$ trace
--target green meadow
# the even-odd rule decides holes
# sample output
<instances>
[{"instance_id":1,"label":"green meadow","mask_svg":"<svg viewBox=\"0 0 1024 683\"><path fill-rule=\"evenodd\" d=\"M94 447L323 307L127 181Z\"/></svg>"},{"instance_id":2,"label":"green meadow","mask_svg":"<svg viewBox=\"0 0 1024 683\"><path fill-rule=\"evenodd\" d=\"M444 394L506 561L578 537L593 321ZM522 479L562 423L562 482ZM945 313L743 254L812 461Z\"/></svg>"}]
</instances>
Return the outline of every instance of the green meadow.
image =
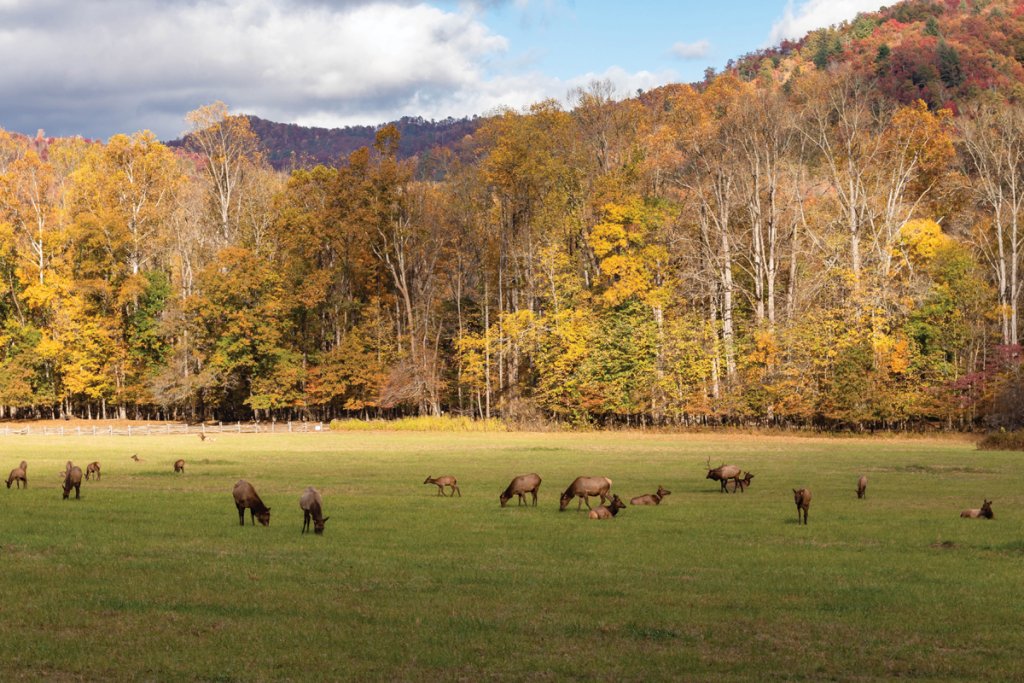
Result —
<instances>
[{"instance_id":1,"label":"green meadow","mask_svg":"<svg viewBox=\"0 0 1024 683\"><path fill-rule=\"evenodd\" d=\"M1024 525L1024 479L1019 454L976 451L968 440L807 438L625 433L546 434L371 432L255 435L107 437L5 437L0 443L2 476L24 459L29 462L27 490L0 490L0 680L152 680L156 681L405 680L878 680L896 677L941 680L1020 680L1024 675ZM629 507L610 522L591 521L574 509L558 513L558 494L578 475L604 475L623 499L655 491L659 483L672 491L660 507ZM270 527L239 526L230 490L239 477L250 480L272 512ZM513 475L535 471L543 477L538 508L499 507L498 496ZM298 497L307 484L321 489L328 520L324 536L302 535ZM69 457L80 466L99 459L103 479L83 483L81 500L62 500L58 472ZM756 475L747 493L720 494L718 483L704 479L708 462L736 464ZM814 492L808 526L797 525L791 489L803 485ZM463 497L439 498L424 477L456 474ZM995 520L960 520L960 509L980 506L985 497L994 500ZM870 477L866 500L854 495L859 474ZM171 472L178 457L187 460L184 476Z\"/></svg>"}]
</instances>

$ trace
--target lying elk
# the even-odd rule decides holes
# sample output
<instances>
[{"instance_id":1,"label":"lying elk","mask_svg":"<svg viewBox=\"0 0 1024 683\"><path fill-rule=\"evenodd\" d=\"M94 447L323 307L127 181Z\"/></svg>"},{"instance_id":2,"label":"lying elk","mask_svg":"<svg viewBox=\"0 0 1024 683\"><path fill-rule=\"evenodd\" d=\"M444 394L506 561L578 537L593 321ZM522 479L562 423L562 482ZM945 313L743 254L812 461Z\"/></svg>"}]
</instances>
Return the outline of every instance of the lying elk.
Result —
<instances>
[{"instance_id":1,"label":"lying elk","mask_svg":"<svg viewBox=\"0 0 1024 683\"><path fill-rule=\"evenodd\" d=\"M80 499L80 486L82 481L83 475L81 468L73 465L69 460L63 487L63 499L68 499L71 488L75 488L76 499Z\"/></svg>"},{"instance_id":2,"label":"lying elk","mask_svg":"<svg viewBox=\"0 0 1024 683\"><path fill-rule=\"evenodd\" d=\"M626 505L621 500L618 496L614 494L608 506L600 506L596 509L592 509L589 513L589 519L613 519L621 509L625 509Z\"/></svg>"},{"instance_id":3,"label":"lying elk","mask_svg":"<svg viewBox=\"0 0 1024 683\"><path fill-rule=\"evenodd\" d=\"M300 497L299 504L304 514L304 520L302 530L303 535L309 528L311 518L312 520L315 534L319 535L323 533L325 523L330 518L322 516L322 499L321 494L312 486L306 488Z\"/></svg>"},{"instance_id":4,"label":"lying elk","mask_svg":"<svg viewBox=\"0 0 1024 683\"><path fill-rule=\"evenodd\" d=\"M185 459L179 459L174 462L173 469L175 473L184 473L185 463Z\"/></svg>"},{"instance_id":5,"label":"lying elk","mask_svg":"<svg viewBox=\"0 0 1024 683\"><path fill-rule=\"evenodd\" d=\"M27 461L21 461L20 465L16 468L12 469L6 483L8 489L11 488L11 484L16 482L16 488L20 489L23 483L25 488L27 488Z\"/></svg>"},{"instance_id":6,"label":"lying elk","mask_svg":"<svg viewBox=\"0 0 1024 683\"><path fill-rule=\"evenodd\" d=\"M268 526L270 522L270 508L266 506L260 498L251 484L244 480L240 480L234 485L233 492L234 501L239 514L240 525L244 526L244 509L249 508L253 527L257 518L263 526Z\"/></svg>"},{"instance_id":7,"label":"lying elk","mask_svg":"<svg viewBox=\"0 0 1024 683\"><path fill-rule=\"evenodd\" d=\"M985 499L981 508L979 509L971 509L963 510L960 514L960 518L969 518L976 519L978 518L993 519L994 515L991 506L993 501Z\"/></svg>"},{"instance_id":8,"label":"lying elk","mask_svg":"<svg viewBox=\"0 0 1024 683\"><path fill-rule=\"evenodd\" d=\"M710 457L707 462L709 468L706 477L708 479L720 481L721 487L720 492L726 492L726 488L727 482L731 479L738 479L741 470L738 466L732 465L722 465L716 468L710 468Z\"/></svg>"},{"instance_id":9,"label":"lying elk","mask_svg":"<svg viewBox=\"0 0 1024 683\"><path fill-rule=\"evenodd\" d=\"M423 484L433 484L438 486L438 495L445 496L444 487L447 486L451 488L451 497L454 497L457 491L461 498L461 491L458 486L456 477L449 475L445 475L437 478L433 478L429 476L424 480Z\"/></svg>"},{"instance_id":10,"label":"lying elk","mask_svg":"<svg viewBox=\"0 0 1024 683\"><path fill-rule=\"evenodd\" d=\"M662 499L671 493L671 491L664 489L660 484L657 491L655 494L647 494L635 497L630 500L630 505L659 505Z\"/></svg>"},{"instance_id":11,"label":"lying elk","mask_svg":"<svg viewBox=\"0 0 1024 683\"><path fill-rule=\"evenodd\" d=\"M743 478L736 477L729 482L731 485L731 492L735 493L737 489L742 493L750 485L754 476L752 473L747 472Z\"/></svg>"},{"instance_id":12,"label":"lying elk","mask_svg":"<svg viewBox=\"0 0 1024 683\"><path fill-rule=\"evenodd\" d=\"M793 489L794 496L794 500L797 510L798 525L800 522L801 509L803 512L803 524L807 525L807 518L812 496L810 491L804 487L800 489Z\"/></svg>"},{"instance_id":13,"label":"lying elk","mask_svg":"<svg viewBox=\"0 0 1024 683\"><path fill-rule=\"evenodd\" d=\"M136 462L141 462L141 458L136 454L133 454L131 457L132 460Z\"/></svg>"},{"instance_id":14,"label":"lying elk","mask_svg":"<svg viewBox=\"0 0 1024 683\"><path fill-rule=\"evenodd\" d=\"M500 494L499 499L501 507L505 507L512 496L518 496L519 507L525 503L524 495L528 493L532 494L533 506L537 505L538 490L542 480L540 476L534 473L517 476L513 479L505 490Z\"/></svg>"},{"instance_id":15,"label":"lying elk","mask_svg":"<svg viewBox=\"0 0 1024 683\"><path fill-rule=\"evenodd\" d=\"M857 484L857 489L856 491L858 499L863 499L866 495L866 489L868 481L866 476L863 475L859 477Z\"/></svg>"},{"instance_id":16,"label":"lying elk","mask_svg":"<svg viewBox=\"0 0 1024 683\"><path fill-rule=\"evenodd\" d=\"M606 477L577 477L562 494L560 498L560 511L564 511L574 497L579 497L577 512L583 503L587 504L588 510L592 509L589 503L588 497L595 496L600 496L601 505L610 499L608 495L612 480Z\"/></svg>"},{"instance_id":17,"label":"lying elk","mask_svg":"<svg viewBox=\"0 0 1024 683\"><path fill-rule=\"evenodd\" d=\"M92 475L95 475L96 480L100 480L101 476L101 469L99 461L93 461L87 465L85 475L85 479L89 480Z\"/></svg>"}]
</instances>

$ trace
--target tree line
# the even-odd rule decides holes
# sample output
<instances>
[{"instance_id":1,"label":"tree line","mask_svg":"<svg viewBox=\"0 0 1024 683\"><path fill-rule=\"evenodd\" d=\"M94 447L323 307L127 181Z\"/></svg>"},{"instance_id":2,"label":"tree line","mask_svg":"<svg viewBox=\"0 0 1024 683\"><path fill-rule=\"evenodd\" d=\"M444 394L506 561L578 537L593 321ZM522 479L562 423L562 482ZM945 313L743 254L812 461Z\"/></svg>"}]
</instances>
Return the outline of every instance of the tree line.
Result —
<instances>
[{"instance_id":1,"label":"tree line","mask_svg":"<svg viewBox=\"0 0 1024 683\"><path fill-rule=\"evenodd\" d=\"M673 85L620 102L606 82L575 91L570 108L548 101L491 116L459 144L402 160L395 127L380 128L374 144L332 164L278 173L268 165L248 121L218 102L188 114L191 130L181 150L170 150L148 132L114 136L104 144L64 138L46 146L0 131L0 411L3 417L138 417L197 420L444 414L577 424L748 424L828 428L1013 427L1022 421L1021 305L1024 192L1024 106L990 91L956 112L885 98L872 78L839 67L743 80L725 73L699 86Z\"/></svg>"}]
</instances>

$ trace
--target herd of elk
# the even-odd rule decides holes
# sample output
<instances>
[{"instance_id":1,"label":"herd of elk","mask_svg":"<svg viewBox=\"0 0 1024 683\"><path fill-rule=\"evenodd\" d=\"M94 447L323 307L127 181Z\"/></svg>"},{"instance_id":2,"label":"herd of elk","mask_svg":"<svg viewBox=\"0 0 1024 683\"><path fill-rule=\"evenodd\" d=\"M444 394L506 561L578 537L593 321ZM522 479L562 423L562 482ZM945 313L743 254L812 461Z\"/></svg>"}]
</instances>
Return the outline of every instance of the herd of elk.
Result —
<instances>
[{"instance_id":1,"label":"herd of elk","mask_svg":"<svg viewBox=\"0 0 1024 683\"><path fill-rule=\"evenodd\" d=\"M438 486L438 496L447 496L444 492L444 487L447 486L451 488L451 497L454 497L457 491L461 498L461 491L458 486L456 477L450 475L446 475L435 478L429 476L424 480L423 484L433 484Z\"/></svg>"},{"instance_id":2,"label":"herd of elk","mask_svg":"<svg viewBox=\"0 0 1024 683\"><path fill-rule=\"evenodd\" d=\"M12 469L6 482L7 489L10 489L12 484L16 482L16 488L20 489L23 484L26 489L27 487L27 462L23 460L17 468Z\"/></svg>"},{"instance_id":3,"label":"herd of elk","mask_svg":"<svg viewBox=\"0 0 1024 683\"><path fill-rule=\"evenodd\" d=\"M657 492L653 494L647 494L635 497L630 500L630 505L659 505L662 499L672 492L659 485Z\"/></svg>"},{"instance_id":4,"label":"herd of elk","mask_svg":"<svg viewBox=\"0 0 1024 683\"><path fill-rule=\"evenodd\" d=\"M533 507L537 506L538 491L542 480L536 473L515 476L509 485L499 496L501 507L505 507L508 501L514 496L518 496L520 507L525 503L524 496L528 493L532 494Z\"/></svg>"},{"instance_id":5,"label":"herd of elk","mask_svg":"<svg viewBox=\"0 0 1024 683\"><path fill-rule=\"evenodd\" d=\"M960 518L969 518L976 519L980 518L989 519L993 519L994 515L991 506L993 501L985 499L981 508L977 509L969 509L963 510L960 514Z\"/></svg>"},{"instance_id":6,"label":"herd of elk","mask_svg":"<svg viewBox=\"0 0 1024 683\"><path fill-rule=\"evenodd\" d=\"M87 465L85 475L85 479L89 480L92 475L95 475L97 481L100 480L100 463L97 461L93 461Z\"/></svg>"}]
</instances>

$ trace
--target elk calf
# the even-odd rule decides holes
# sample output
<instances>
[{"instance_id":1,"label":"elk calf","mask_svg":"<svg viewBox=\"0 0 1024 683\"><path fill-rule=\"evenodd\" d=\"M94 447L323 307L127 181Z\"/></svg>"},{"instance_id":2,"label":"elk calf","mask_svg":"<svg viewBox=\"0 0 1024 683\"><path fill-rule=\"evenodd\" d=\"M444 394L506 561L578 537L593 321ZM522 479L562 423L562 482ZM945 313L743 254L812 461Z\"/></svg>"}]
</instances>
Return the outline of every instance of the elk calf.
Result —
<instances>
[{"instance_id":1,"label":"elk calf","mask_svg":"<svg viewBox=\"0 0 1024 683\"><path fill-rule=\"evenodd\" d=\"M101 479L100 464L98 461L93 461L87 465L85 475L85 479L89 480L91 475L95 475L97 481Z\"/></svg>"},{"instance_id":2,"label":"elk calf","mask_svg":"<svg viewBox=\"0 0 1024 683\"><path fill-rule=\"evenodd\" d=\"M993 501L985 499L981 508L979 509L971 509L963 510L960 514L960 518L969 518L976 519L978 518L993 519L994 515L991 506Z\"/></svg>"},{"instance_id":3,"label":"elk calf","mask_svg":"<svg viewBox=\"0 0 1024 683\"><path fill-rule=\"evenodd\" d=\"M185 459L179 459L174 462L173 468L175 473L183 473L185 465Z\"/></svg>"},{"instance_id":4,"label":"elk calf","mask_svg":"<svg viewBox=\"0 0 1024 683\"><path fill-rule=\"evenodd\" d=\"M613 481L606 477L577 477L562 494L560 498L560 512L565 509L574 497L579 497L577 512L583 503L587 504L588 510L592 509L589 503L588 497L599 496L602 504L609 500L608 493Z\"/></svg>"},{"instance_id":5,"label":"elk calf","mask_svg":"<svg viewBox=\"0 0 1024 683\"><path fill-rule=\"evenodd\" d=\"M632 498L630 501L630 505L659 505L662 499L671 493L671 491L664 489L660 484L657 491L655 494L648 494Z\"/></svg>"},{"instance_id":6,"label":"elk calf","mask_svg":"<svg viewBox=\"0 0 1024 683\"><path fill-rule=\"evenodd\" d=\"M69 460L63 487L63 499L68 499L71 488L75 488L76 499L80 499L80 486L82 481L83 475L81 468L73 465Z\"/></svg>"},{"instance_id":7,"label":"elk calf","mask_svg":"<svg viewBox=\"0 0 1024 683\"><path fill-rule=\"evenodd\" d=\"M866 489L868 480L866 476L863 475L859 477L856 491L858 499L863 499L866 495Z\"/></svg>"},{"instance_id":8,"label":"elk calf","mask_svg":"<svg viewBox=\"0 0 1024 683\"><path fill-rule=\"evenodd\" d=\"M454 497L457 491L461 498L461 491L458 486L456 477L449 475L445 475L437 478L433 478L429 476L424 480L423 484L433 484L438 486L438 495L443 496L447 496L444 492L444 487L447 486L451 488L451 497Z\"/></svg>"},{"instance_id":9,"label":"elk calf","mask_svg":"<svg viewBox=\"0 0 1024 683\"><path fill-rule=\"evenodd\" d=\"M500 494L499 499L501 507L505 507L508 501L514 495L518 496L519 507L525 503L524 497L526 493L531 493L534 508L537 504L538 491L541 483L541 478L535 473L516 476L507 488Z\"/></svg>"},{"instance_id":10,"label":"elk calf","mask_svg":"<svg viewBox=\"0 0 1024 683\"><path fill-rule=\"evenodd\" d=\"M249 508L253 527L257 518L263 526L268 526L270 522L270 508L266 506L260 498L251 484L244 480L240 480L233 486L233 497L239 515L240 525L244 526L244 509Z\"/></svg>"},{"instance_id":11,"label":"elk calf","mask_svg":"<svg viewBox=\"0 0 1024 683\"><path fill-rule=\"evenodd\" d=\"M26 489L27 487L27 461L21 461L20 465L16 468L12 469L6 482L7 489L11 488L12 483L16 483L16 488L20 489L23 484Z\"/></svg>"},{"instance_id":12,"label":"elk calf","mask_svg":"<svg viewBox=\"0 0 1024 683\"><path fill-rule=\"evenodd\" d=\"M306 488L300 497L299 504L304 514L304 520L302 530L303 535L308 529L312 518L314 529L314 533L318 535L323 533L325 523L330 518L322 516L322 498L320 493L314 488L310 486Z\"/></svg>"},{"instance_id":13,"label":"elk calf","mask_svg":"<svg viewBox=\"0 0 1024 683\"><path fill-rule=\"evenodd\" d=\"M596 510L592 509L589 513L589 519L611 519L617 515L618 511L626 507L619 497L614 494L608 506L599 506Z\"/></svg>"},{"instance_id":14,"label":"elk calf","mask_svg":"<svg viewBox=\"0 0 1024 683\"><path fill-rule=\"evenodd\" d=\"M800 523L800 519L801 509L803 512L803 524L807 525L807 518L811 501L811 492L805 488L793 489L795 505L796 503L798 524Z\"/></svg>"}]
</instances>

